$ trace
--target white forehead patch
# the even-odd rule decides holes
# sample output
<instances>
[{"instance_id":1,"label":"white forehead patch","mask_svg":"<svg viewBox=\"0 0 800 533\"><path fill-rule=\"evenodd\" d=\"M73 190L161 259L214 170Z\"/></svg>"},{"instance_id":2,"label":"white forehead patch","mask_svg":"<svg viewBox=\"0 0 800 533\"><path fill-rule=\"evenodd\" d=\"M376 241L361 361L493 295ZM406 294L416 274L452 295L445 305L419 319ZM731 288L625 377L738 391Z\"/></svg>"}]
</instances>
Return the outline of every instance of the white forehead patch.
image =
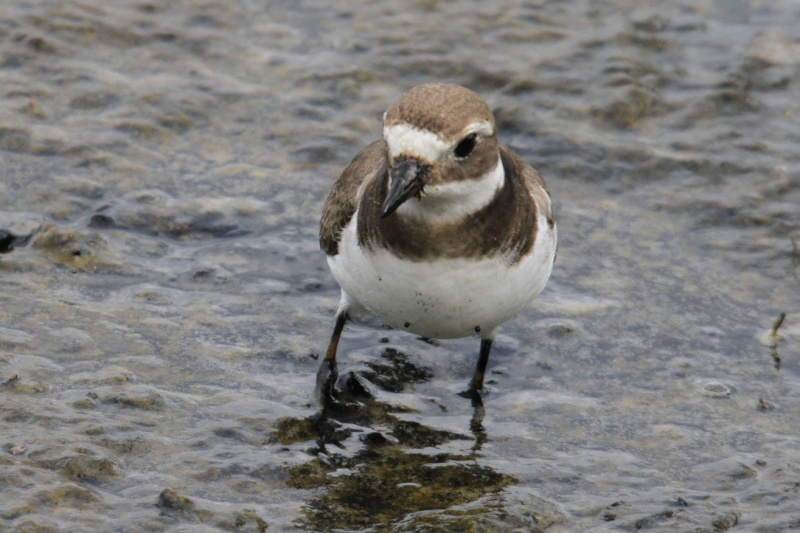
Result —
<instances>
[{"instance_id":1,"label":"white forehead patch","mask_svg":"<svg viewBox=\"0 0 800 533\"><path fill-rule=\"evenodd\" d=\"M441 159L455 147L456 142L451 144L443 141L435 134L427 130L423 130L408 124L404 123L383 128L384 138L387 143L390 157L393 158L402 153L411 153L431 163ZM464 131L464 136L474 133L484 136L491 136L495 131L490 121L471 123Z\"/></svg>"},{"instance_id":2,"label":"white forehead patch","mask_svg":"<svg viewBox=\"0 0 800 533\"><path fill-rule=\"evenodd\" d=\"M429 131L419 129L407 124L399 124L384 128L384 138L387 143L390 157L393 158L404 152L413 154L432 163L440 159L442 155L450 149L450 146L433 133Z\"/></svg>"}]
</instances>

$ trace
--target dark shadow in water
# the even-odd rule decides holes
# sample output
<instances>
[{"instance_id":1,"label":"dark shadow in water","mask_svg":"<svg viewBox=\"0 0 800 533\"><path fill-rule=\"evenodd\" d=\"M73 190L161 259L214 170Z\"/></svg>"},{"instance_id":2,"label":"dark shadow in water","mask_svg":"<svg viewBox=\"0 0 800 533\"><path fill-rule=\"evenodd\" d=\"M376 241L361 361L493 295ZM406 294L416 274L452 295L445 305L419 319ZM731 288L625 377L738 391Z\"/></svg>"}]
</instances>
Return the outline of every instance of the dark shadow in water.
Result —
<instances>
[{"instance_id":1,"label":"dark shadow in water","mask_svg":"<svg viewBox=\"0 0 800 533\"><path fill-rule=\"evenodd\" d=\"M307 441L316 443L306 451L314 458L306 463L287 468L287 484L297 489L321 489L305 506L303 519L296 525L308 530L357 529L373 527L378 531L388 530L411 531L466 530L482 521L491 528L502 509L496 500L476 507L468 512L430 513L408 517L412 512L441 510L469 503L499 492L505 487L517 483L515 478L478 463L479 451L488 438L482 423L485 412L482 404L475 405L470 425L464 434L430 428L417 422L400 419L395 415L409 410L379 401L369 392L371 386L394 392L409 390L412 384L427 381L432 375L429 369L415 365L404 353L387 348L382 354L382 360L366 364L369 369L359 376L351 372L339 381L344 385L337 391L338 403L310 417L302 419L288 418L279 421L269 443L288 445ZM475 439L469 453L437 453L436 448L451 441ZM552 524L548 517L539 516L539 524Z\"/></svg>"},{"instance_id":2,"label":"dark shadow in water","mask_svg":"<svg viewBox=\"0 0 800 533\"><path fill-rule=\"evenodd\" d=\"M8 253L12 251L16 248L22 247L28 244L32 238L41 228L39 228L27 235L16 235L9 231L8 230L0 229L0 254Z\"/></svg>"}]
</instances>

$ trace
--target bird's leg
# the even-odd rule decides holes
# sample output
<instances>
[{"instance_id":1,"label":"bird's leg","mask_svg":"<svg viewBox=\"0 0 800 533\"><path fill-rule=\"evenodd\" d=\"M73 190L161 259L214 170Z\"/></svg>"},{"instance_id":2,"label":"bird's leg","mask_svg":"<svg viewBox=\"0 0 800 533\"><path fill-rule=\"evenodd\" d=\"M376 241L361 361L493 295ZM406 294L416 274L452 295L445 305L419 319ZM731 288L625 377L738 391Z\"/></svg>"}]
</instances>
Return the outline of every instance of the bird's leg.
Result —
<instances>
[{"instance_id":1,"label":"bird's leg","mask_svg":"<svg viewBox=\"0 0 800 533\"><path fill-rule=\"evenodd\" d=\"M479 356L475 371L470 384L470 390L479 391L483 389L483 383L486 369L493 341L493 338L482 338L481 340Z\"/></svg>"},{"instance_id":2,"label":"bird's leg","mask_svg":"<svg viewBox=\"0 0 800 533\"><path fill-rule=\"evenodd\" d=\"M323 408L335 401L333 397L334 386L338 377L336 358L338 343L345 324L348 318L348 314L346 310L340 310L336 317L334 329L324 358L321 363L317 373L315 393L318 405Z\"/></svg>"}]
</instances>

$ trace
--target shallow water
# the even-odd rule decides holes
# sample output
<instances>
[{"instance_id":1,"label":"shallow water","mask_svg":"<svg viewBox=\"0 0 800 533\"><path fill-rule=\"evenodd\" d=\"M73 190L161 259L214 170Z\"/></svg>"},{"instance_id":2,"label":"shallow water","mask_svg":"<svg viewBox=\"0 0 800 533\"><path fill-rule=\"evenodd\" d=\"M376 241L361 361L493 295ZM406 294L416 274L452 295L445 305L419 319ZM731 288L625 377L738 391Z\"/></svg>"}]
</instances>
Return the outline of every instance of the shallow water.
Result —
<instances>
[{"instance_id":1,"label":"shallow water","mask_svg":"<svg viewBox=\"0 0 800 533\"><path fill-rule=\"evenodd\" d=\"M172 531L261 530L528 531L781 531L800 527L800 121L800 7L792 1L683 1L656 8L625 0L534 4L282 2L71 2L11 0L0 8L0 228L33 241L0 257L0 531ZM319 421L311 401L317 362L330 334L338 292L315 241L319 212L331 183L358 150L379 135L381 113L403 89L435 79L461 83L481 93L495 110L503 141L528 158L546 178L556 200L561 249L551 282L537 302L499 332L483 410L457 395L471 375L479 344L475 338L431 344L369 322L347 327L340 349L344 386L362 405ZM787 315L776 336L769 332L781 312Z\"/></svg>"}]
</instances>

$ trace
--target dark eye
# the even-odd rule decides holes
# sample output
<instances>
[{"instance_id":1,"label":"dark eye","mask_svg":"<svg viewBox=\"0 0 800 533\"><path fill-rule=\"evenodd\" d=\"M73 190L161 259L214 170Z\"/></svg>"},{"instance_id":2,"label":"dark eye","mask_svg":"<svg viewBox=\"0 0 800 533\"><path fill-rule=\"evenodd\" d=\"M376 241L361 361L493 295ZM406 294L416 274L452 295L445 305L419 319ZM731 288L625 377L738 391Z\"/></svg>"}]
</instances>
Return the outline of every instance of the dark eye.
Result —
<instances>
[{"instance_id":1,"label":"dark eye","mask_svg":"<svg viewBox=\"0 0 800 533\"><path fill-rule=\"evenodd\" d=\"M476 144L476 134L472 133L459 142L455 148L454 153L457 158L464 158L469 156L472 152Z\"/></svg>"}]
</instances>

